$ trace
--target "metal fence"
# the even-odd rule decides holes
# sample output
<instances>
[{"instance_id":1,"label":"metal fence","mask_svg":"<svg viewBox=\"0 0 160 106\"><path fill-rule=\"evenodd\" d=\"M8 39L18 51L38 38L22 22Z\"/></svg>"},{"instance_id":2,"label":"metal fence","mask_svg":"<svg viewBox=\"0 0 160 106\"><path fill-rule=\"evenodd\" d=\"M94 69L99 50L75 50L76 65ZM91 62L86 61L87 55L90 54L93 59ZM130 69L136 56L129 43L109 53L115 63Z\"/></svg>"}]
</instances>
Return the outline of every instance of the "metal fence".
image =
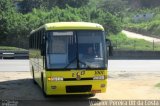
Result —
<instances>
[{"instance_id":1,"label":"metal fence","mask_svg":"<svg viewBox=\"0 0 160 106\"><path fill-rule=\"evenodd\" d=\"M126 50L141 51L160 51L160 42L155 42L154 40L151 42L137 42L136 40L130 41L131 42L125 41L121 42L117 40L118 41L112 41L113 50L122 50L126 51Z\"/></svg>"}]
</instances>

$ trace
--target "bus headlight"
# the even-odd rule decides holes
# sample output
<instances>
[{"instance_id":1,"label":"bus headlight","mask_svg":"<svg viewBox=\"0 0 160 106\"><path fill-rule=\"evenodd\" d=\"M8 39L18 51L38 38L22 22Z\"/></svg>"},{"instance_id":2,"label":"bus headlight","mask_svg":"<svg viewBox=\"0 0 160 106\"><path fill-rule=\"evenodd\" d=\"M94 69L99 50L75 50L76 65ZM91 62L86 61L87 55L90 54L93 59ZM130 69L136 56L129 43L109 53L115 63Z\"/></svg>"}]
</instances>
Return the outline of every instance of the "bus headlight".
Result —
<instances>
[{"instance_id":1,"label":"bus headlight","mask_svg":"<svg viewBox=\"0 0 160 106\"><path fill-rule=\"evenodd\" d=\"M48 81L63 81L63 77L48 77Z\"/></svg>"},{"instance_id":2,"label":"bus headlight","mask_svg":"<svg viewBox=\"0 0 160 106\"><path fill-rule=\"evenodd\" d=\"M104 80L105 78L105 76L97 76L93 77L93 80Z\"/></svg>"}]
</instances>

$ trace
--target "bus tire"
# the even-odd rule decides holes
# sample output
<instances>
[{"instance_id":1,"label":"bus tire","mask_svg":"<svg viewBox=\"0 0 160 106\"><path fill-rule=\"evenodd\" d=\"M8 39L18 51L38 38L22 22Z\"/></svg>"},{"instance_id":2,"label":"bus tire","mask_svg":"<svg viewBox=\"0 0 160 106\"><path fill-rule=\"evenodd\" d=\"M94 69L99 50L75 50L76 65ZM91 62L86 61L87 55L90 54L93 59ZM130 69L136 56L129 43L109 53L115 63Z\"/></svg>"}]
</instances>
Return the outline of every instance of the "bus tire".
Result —
<instances>
[{"instance_id":1,"label":"bus tire","mask_svg":"<svg viewBox=\"0 0 160 106\"><path fill-rule=\"evenodd\" d=\"M91 97L94 97L96 95L94 94L85 94L87 95L82 95L83 98L87 98L87 99Z\"/></svg>"},{"instance_id":2,"label":"bus tire","mask_svg":"<svg viewBox=\"0 0 160 106\"><path fill-rule=\"evenodd\" d=\"M48 96L45 92L44 85L43 72L41 72L41 78L42 90L44 97L48 97Z\"/></svg>"},{"instance_id":3,"label":"bus tire","mask_svg":"<svg viewBox=\"0 0 160 106\"><path fill-rule=\"evenodd\" d=\"M97 94L90 94L87 96L92 97L93 97Z\"/></svg>"},{"instance_id":4,"label":"bus tire","mask_svg":"<svg viewBox=\"0 0 160 106\"><path fill-rule=\"evenodd\" d=\"M34 71L33 65L32 67L32 71L33 83L36 84L37 84L35 80Z\"/></svg>"}]
</instances>

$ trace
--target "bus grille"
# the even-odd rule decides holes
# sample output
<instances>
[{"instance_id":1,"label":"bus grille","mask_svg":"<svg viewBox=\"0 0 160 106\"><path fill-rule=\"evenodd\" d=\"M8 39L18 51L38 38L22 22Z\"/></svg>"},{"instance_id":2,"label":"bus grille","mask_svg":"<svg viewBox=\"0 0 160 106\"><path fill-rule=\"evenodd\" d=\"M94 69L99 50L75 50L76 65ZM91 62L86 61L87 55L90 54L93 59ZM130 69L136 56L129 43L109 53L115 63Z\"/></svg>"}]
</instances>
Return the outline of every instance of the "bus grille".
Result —
<instances>
[{"instance_id":1,"label":"bus grille","mask_svg":"<svg viewBox=\"0 0 160 106\"><path fill-rule=\"evenodd\" d=\"M73 93L86 92L90 92L92 87L92 85L78 85L74 86L66 86L66 93Z\"/></svg>"}]
</instances>

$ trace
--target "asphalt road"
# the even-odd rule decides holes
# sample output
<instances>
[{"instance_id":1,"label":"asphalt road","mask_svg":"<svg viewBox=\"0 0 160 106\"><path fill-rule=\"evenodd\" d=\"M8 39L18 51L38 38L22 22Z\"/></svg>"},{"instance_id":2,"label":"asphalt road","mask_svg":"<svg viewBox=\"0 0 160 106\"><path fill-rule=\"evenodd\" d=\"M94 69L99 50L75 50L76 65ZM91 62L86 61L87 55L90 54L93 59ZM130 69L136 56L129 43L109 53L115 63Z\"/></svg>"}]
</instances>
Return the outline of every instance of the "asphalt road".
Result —
<instances>
[{"instance_id":1,"label":"asphalt road","mask_svg":"<svg viewBox=\"0 0 160 106\"><path fill-rule=\"evenodd\" d=\"M0 60L0 71L29 71L30 70L29 67L29 60L13 60L9 59L11 60Z\"/></svg>"},{"instance_id":2,"label":"asphalt road","mask_svg":"<svg viewBox=\"0 0 160 106\"><path fill-rule=\"evenodd\" d=\"M160 60L109 60L109 65L108 63L109 69L108 67L109 72L117 71L132 72L160 72Z\"/></svg>"},{"instance_id":3,"label":"asphalt road","mask_svg":"<svg viewBox=\"0 0 160 106\"><path fill-rule=\"evenodd\" d=\"M160 72L160 60L109 60L108 63L108 68L109 72L117 71L132 72ZM0 60L0 71L19 71L17 72L22 71L22 72L25 71L29 71L29 60Z\"/></svg>"}]
</instances>

